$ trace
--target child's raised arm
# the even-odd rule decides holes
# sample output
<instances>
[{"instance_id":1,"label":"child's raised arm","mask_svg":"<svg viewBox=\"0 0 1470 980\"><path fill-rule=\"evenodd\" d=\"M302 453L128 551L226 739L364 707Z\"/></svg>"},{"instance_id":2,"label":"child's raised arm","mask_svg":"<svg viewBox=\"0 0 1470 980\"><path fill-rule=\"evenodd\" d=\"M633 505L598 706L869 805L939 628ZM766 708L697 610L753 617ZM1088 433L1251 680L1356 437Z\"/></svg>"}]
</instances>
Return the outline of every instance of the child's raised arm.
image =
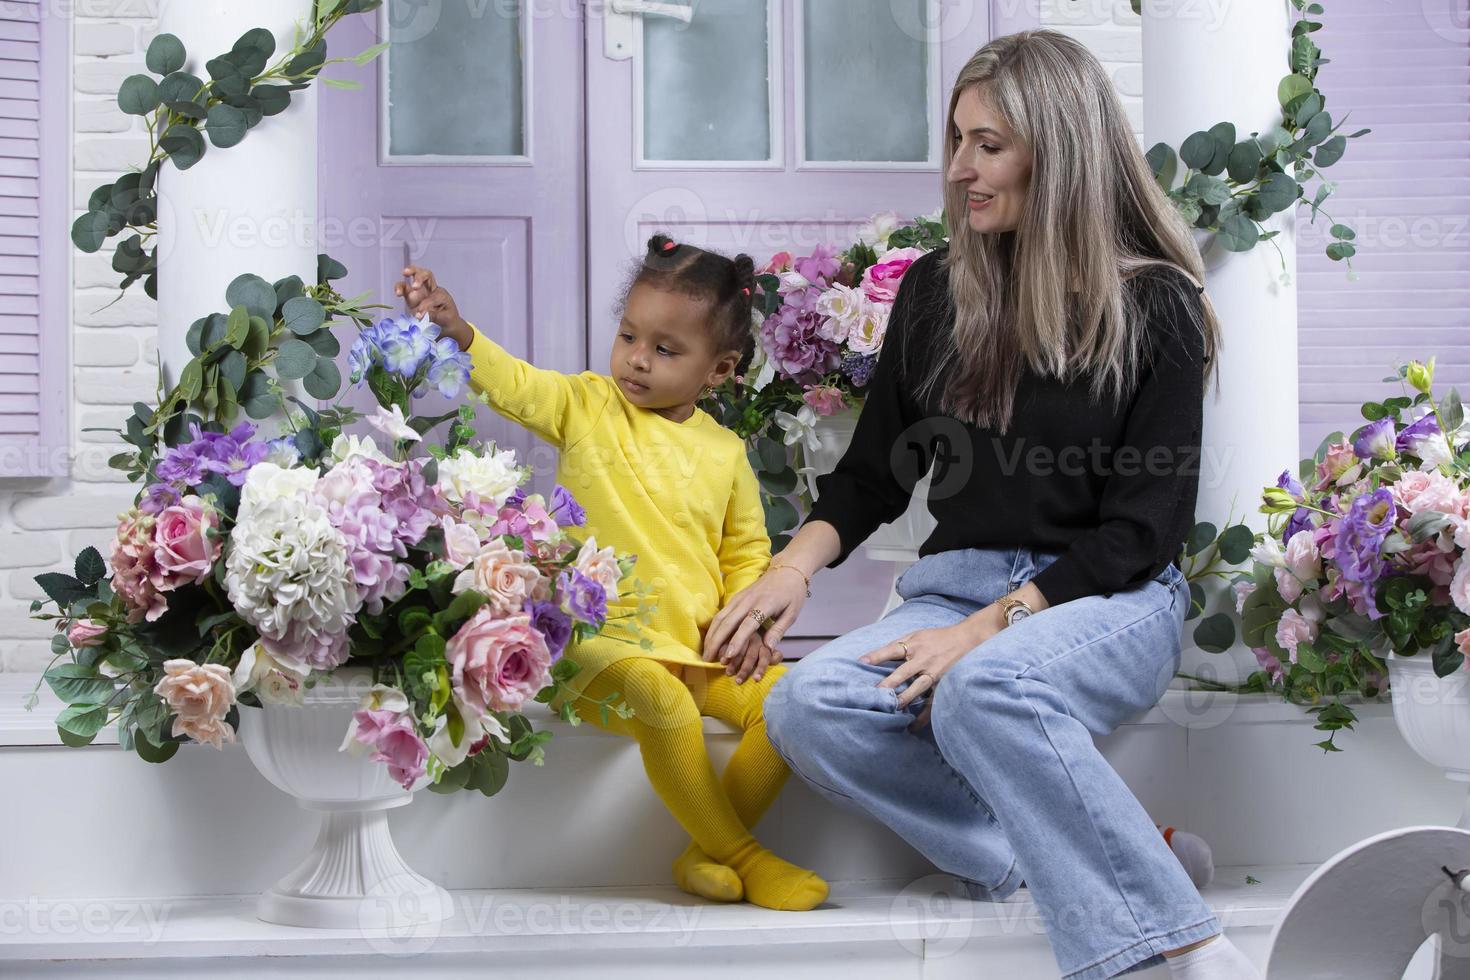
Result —
<instances>
[{"instance_id":1,"label":"child's raised arm","mask_svg":"<svg viewBox=\"0 0 1470 980\"><path fill-rule=\"evenodd\" d=\"M461 316L451 295L437 283L431 269L409 266L403 272L408 281L395 284L394 293L405 298L409 312L416 316L426 315L472 359L470 386L486 395L496 412L527 428L559 449L575 442L589 429L613 394L605 380L590 372L574 375L538 368L506 351Z\"/></svg>"}]
</instances>

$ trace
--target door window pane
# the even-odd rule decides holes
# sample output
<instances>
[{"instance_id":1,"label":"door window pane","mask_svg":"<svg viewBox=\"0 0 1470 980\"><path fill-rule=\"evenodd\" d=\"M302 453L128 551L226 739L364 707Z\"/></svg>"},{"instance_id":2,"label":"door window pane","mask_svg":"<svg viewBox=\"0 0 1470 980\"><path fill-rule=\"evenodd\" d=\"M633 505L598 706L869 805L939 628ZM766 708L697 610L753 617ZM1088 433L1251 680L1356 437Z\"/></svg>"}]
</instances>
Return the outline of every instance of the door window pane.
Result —
<instances>
[{"instance_id":1,"label":"door window pane","mask_svg":"<svg viewBox=\"0 0 1470 980\"><path fill-rule=\"evenodd\" d=\"M803 71L806 159L813 161L925 161L929 158L930 110L928 100L929 51L921 29L928 23L925 8L928 0L805 0L803 7Z\"/></svg>"},{"instance_id":2,"label":"door window pane","mask_svg":"<svg viewBox=\"0 0 1470 980\"><path fill-rule=\"evenodd\" d=\"M643 15L643 102L644 158L650 160L694 160L763 161L771 158L770 86L767 0L701 0L693 6L693 18L689 25L671 18Z\"/></svg>"},{"instance_id":3,"label":"door window pane","mask_svg":"<svg viewBox=\"0 0 1470 980\"><path fill-rule=\"evenodd\" d=\"M386 3L389 28L388 105L389 155L524 156L523 62L520 4L452 1L440 3Z\"/></svg>"}]
</instances>

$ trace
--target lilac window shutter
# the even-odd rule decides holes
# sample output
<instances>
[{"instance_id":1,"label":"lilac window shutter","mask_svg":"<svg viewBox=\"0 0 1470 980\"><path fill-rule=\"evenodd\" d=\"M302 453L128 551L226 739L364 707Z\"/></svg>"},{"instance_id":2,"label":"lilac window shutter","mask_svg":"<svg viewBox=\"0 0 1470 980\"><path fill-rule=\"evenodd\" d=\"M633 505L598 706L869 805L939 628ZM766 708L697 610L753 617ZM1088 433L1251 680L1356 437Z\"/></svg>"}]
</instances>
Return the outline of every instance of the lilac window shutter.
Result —
<instances>
[{"instance_id":1,"label":"lilac window shutter","mask_svg":"<svg viewBox=\"0 0 1470 980\"><path fill-rule=\"evenodd\" d=\"M0 476L58 476L67 474L68 422L66 370L68 330L69 207L68 100L68 19L61 13L46 13L39 3L11 0L0 7Z\"/></svg>"},{"instance_id":2,"label":"lilac window shutter","mask_svg":"<svg viewBox=\"0 0 1470 980\"><path fill-rule=\"evenodd\" d=\"M1333 218L1356 229L1358 282L1346 281L1346 268L1323 254L1331 221L1321 215L1313 227L1306 209L1298 210L1301 416L1301 452L1309 455L1327 433L1364 425L1359 406L1366 400L1399 393L1397 385L1382 385L1400 359L1438 357L1435 390L1442 397L1453 384L1464 394L1470 386L1470 129L1470 32L1466 23L1468 0L1405 7L1366 0L1329 4L1318 41L1329 61L1318 78L1335 124L1348 114L1343 133L1371 127L1372 134L1350 142L1343 160L1322 173L1340 186L1325 206Z\"/></svg>"}]
</instances>

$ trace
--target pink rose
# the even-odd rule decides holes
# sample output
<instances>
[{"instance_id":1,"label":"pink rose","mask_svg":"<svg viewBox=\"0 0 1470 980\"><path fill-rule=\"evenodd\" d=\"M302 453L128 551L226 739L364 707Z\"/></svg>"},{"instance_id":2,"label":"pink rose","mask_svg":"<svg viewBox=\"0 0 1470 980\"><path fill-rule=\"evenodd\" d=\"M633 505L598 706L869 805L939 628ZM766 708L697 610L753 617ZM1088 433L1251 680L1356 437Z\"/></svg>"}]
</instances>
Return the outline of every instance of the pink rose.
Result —
<instances>
[{"instance_id":1,"label":"pink rose","mask_svg":"<svg viewBox=\"0 0 1470 980\"><path fill-rule=\"evenodd\" d=\"M462 702L481 714L489 710L519 710L523 704L549 683L551 656L542 634L532 627L530 615L497 618L487 605L466 621L446 645L445 656L452 668L452 686L455 694Z\"/></svg>"},{"instance_id":2,"label":"pink rose","mask_svg":"<svg viewBox=\"0 0 1470 980\"><path fill-rule=\"evenodd\" d=\"M1296 532L1288 542L1284 557L1286 564L1284 568L1277 568L1274 572L1279 593L1288 602L1295 602L1301 595L1306 584L1315 583L1322 574L1321 560L1315 544L1313 529L1303 529Z\"/></svg>"},{"instance_id":3,"label":"pink rose","mask_svg":"<svg viewBox=\"0 0 1470 980\"><path fill-rule=\"evenodd\" d=\"M378 709L360 709L354 713L356 741L373 749L370 759L387 765L391 777L406 790L412 789L414 783L426 773L428 747L417 731L410 713Z\"/></svg>"},{"instance_id":4,"label":"pink rose","mask_svg":"<svg viewBox=\"0 0 1470 980\"><path fill-rule=\"evenodd\" d=\"M163 663L165 675L155 686L154 690L176 716L172 731L173 736L183 734L197 742L211 744L218 749L222 747L221 740L235 741L235 733L231 725L224 720L235 700L230 670L222 664L197 664L187 659L169 659Z\"/></svg>"},{"instance_id":5,"label":"pink rose","mask_svg":"<svg viewBox=\"0 0 1470 980\"><path fill-rule=\"evenodd\" d=\"M127 622L155 621L166 611L167 601L154 584L154 577L159 574L158 553L154 541L155 518L134 508L120 515L119 525L110 549L110 558L114 573L112 588L128 608Z\"/></svg>"},{"instance_id":6,"label":"pink rose","mask_svg":"<svg viewBox=\"0 0 1470 980\"><path fill-rule=\"evenodd\" d=\"M1470 628L1467 628L1455 634L1454 640L1457 645L1460 652L1470 658Z\"/></svg>"},{"instance_id":7,"label":"pink rose","mask_svg":"<svg viewBox=\"0 0 1470 980\"><path fill-rule=\"evenodd\" d=\"M829 416L846 409L845 397L840 389L833 386L815 386L806 390L803 395L803 401L814 409L819 416Z\"/></svg>"},{"instance_id":8,"label":"pink rose","mask_svg":"<svg viewBox=\"0 0 1470 980\"><path fill-rule=\"evenodd\" d=\"M196 495L187 495L177 504L166 508L157 515L154 531L157 562L150 574L153 585L161 591L169 591L186 584L197 584L209 576L220 553L220 538L210 536L207 532L219 530L219 515Z\"/></svg>"},{"instance_id":9,"label":"pink rose","mask_svg":"<svg viewBox=\"0 0 1470 980\"><path fill-rule=\"evenodd\" d=\"M1456 482L1436 471L1409 471L1389 487L1398 503L1412 514L1417 514L1427 510L1431 510L1458 517L1466 516L1464 495Z\"/></svg>"},{"instance_id":10,"label":"pink rose","mask_svg":"<svg viewBox=\"0 0 1470 980\"><path fill-rule=\"evenodd\" d=\"M868 299L876 303L894 303L902 277L913 263L925 253L920 249L909 247L890 250L878 259L876 263L865 270L861 283L862 288Z\"/></svg>"},{"instance_id":11,"label":"pink rose","mask_svg":"<svg viewBox=\"0 0 1470 980\"><path fill-rule=\"evenodd\" d=\"M468 567L459 573L451 588L455 594L472 589L487 596L494 611L502 615L523 610L527 599L536 595L543 577L539 571L527 561L524 553L510 549L502 539L496 537L485 542Z\"/></svg>"},{"instance_id":12,"label":"pink rose","mask_svg":"<svg viewBox=\"0 0 1470 980\"><path fill-rule=\"evenodd\" d=\"M757 271L757 275L770 274L778 274L791 270L794 260L793 254L787 250L775 254L768 263Z\"/></svg>"},{"instance_id":13,"label":"pink rose","mask_svg":"<svg viewBox=\"0 0 1470 980\"><path fill-rule=\"evenodd\" d=\"M445 559L457 567L462 567L470 563L479 551L481 546L481 538L475 527L468 523L456 521L453 517L447 515L441 518L441 527L444 533L445 551Z\"/></svg>"},{"instance_id":14,"label":"pink rose","mask_svg":"<svg viewBox=\"0 0 1470 980\"><path fill-rule=\"evenodd\" d=\"M67 640L74 648L94 647L102 644L104 636L107 632L107 627L90 619L78 619L72 623L67 632Z\"/></svg>"},{"instance_id":15,"label":"pink rose","mask_svg":"<svg viewBox=\"0 0 1470 980\"><path fill-rule=\"evenodd\" d=\"M1456 564L1454 574L1449 588L1450 598L1456 607L1463 613L1470 614L1470 559L1462 555Z\"/></svg>"},{"instance_id":16,"label":"pink rose","mask_svg":"<svg viewBox=\"0 0 1470 980\"><path fill-rule=\"evenodd\" d=\"M573 567L588 578L598 583L603 588L607 602L612 602L619 597L619 583L623 574L612 547L598 548L594 537L589 537L584 543L575 560Z\"/></svg>"}]
</instances>

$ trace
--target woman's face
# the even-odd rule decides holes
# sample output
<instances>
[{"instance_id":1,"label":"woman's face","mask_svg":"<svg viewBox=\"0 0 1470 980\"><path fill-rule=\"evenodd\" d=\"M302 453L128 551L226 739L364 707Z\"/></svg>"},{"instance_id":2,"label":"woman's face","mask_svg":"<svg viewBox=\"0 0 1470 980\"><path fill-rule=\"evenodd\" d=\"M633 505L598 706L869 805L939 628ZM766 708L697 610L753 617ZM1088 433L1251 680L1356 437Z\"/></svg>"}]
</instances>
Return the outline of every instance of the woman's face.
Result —
<instances>
[{"instance_id":1,"label":"woman's face","mask_svg":"<svg viewBox=\"0 0 1470 980\"><path fill-rule=\"evenodd\" d=\"M1006 123L991 107L976 85L961 93L956 105L950 137L955 146L947 179L967 194L969 227L979 233L998 233L1012 231L1018 227L1026 204L1032 166L1032 154L1014 137Z\"/></svg>"}]
</instances>

